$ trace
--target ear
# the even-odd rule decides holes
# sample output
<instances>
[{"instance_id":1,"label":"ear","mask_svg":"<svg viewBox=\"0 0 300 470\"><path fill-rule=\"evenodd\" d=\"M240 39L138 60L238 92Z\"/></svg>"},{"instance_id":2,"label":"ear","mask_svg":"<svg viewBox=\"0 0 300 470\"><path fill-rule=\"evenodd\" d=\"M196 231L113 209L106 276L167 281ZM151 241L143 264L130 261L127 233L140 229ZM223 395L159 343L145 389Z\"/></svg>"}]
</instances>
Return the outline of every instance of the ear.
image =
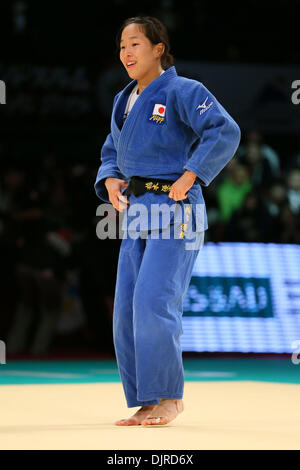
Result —
<instances>
[{"instance_id":1,"label":"ear","mask_svg":"<svg viewBox=\"0 0 300 470\"><path fill-rule=\"evenodd\" d=\"M163 55L165 48L165 47L164 43L160 42L162 43L159 43L156 45L158 54L158 57L161 57Z\"/></svg>"}]
</instances>

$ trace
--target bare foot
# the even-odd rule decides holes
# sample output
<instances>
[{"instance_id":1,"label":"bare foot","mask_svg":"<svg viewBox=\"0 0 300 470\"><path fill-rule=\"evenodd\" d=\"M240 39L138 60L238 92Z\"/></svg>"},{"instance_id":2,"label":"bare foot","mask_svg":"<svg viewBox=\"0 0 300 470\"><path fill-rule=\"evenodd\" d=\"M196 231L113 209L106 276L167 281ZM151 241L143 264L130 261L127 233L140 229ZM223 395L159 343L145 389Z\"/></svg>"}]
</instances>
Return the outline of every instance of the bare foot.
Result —
<instances>
[{"instance_id":1,"label":"bare foot","mask_svg":"<svg viewBox=\"0 0 300 470\"><path fill-rule=\"evenodd\" d=\"M143 406L131 417L127 419L123 419L116 422L115 421L115 425L120 426L125 426L140 425L142 421L146 418L157 405L151 405L147 406Z\"/></svg>"},{"instance_id":2,"label":"bare foot","mask_svg":"<svg viewBox=\"0 0 300 470\"><path fill-rule=\"evenodd\" d=\"M176 418L178 414L184 410L184 407L182 399L161 399L159 404L155 408L155 409L140 423L145 426L150 425L163 425L167 424Z\"/></svg>"}]
</instances>

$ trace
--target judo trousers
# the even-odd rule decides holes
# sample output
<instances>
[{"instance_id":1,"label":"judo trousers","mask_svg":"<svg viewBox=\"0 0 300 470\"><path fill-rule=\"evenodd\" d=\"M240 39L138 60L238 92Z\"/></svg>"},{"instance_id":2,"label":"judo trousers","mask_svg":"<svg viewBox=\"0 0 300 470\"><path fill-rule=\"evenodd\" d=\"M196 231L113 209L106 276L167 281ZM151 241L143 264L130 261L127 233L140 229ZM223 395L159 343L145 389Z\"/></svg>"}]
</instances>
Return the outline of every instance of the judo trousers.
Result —
<instances>
[{"instance_id":1,"label":"judo trousers","mask_svg":"<svg viewBox=\"0 0 300 470\"><path fill-rule=\"evenodd\" d=\"M118 367L128 407L158 404L161 398L183 398L184 376L180 338L183 332L182 327L183 300L191 279L194 264L199 253L199 249L185 250L185 240L173 238L167 239L152 239L150 232L147 238L123 238L120 248L118 263L113 316L113 337ZM196 234L200 249L203 243L204 232Z\"/></svg>"}]
</instances>

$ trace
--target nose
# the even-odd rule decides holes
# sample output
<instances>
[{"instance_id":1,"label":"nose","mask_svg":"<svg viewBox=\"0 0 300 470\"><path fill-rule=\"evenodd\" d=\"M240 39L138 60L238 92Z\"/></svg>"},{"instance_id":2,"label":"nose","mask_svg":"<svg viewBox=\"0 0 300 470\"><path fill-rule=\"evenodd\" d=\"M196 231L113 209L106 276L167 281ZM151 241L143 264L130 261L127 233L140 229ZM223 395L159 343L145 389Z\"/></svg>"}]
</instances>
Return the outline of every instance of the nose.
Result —
<instances>
[{"instance_id":1,"label":"nose","mask_svg":"<svg viewBox=\"0 0 300 470\"><path fill-rule=\"evenodd\" d=\"M124 57L126 62L132 60L134 60L133 56L132 56L130 51L128 52L124 55Z\"/></svg>"}]
</instances>

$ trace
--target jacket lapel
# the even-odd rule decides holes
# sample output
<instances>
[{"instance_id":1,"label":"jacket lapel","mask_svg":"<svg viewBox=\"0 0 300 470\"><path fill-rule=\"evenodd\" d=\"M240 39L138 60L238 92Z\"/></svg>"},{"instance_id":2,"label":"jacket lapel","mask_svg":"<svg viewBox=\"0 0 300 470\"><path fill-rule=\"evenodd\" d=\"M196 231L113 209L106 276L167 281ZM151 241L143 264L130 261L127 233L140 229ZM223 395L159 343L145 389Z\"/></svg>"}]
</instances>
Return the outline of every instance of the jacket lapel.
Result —
<instances>
[{"instance_id":1,"label":"jacket lapel","mask_svg":"<svg viewBox=\"0 0 300 470\"><path fill-rule=\"evenodd\" d=\"M118 161L120 164L125 155L128 143L131 136L134 125L140 112L149 98L164 84L170 80L176 78L177 74L175 66L171 66L162 74L154 80L145 88L136 101L133 106L122 127L122 123L123 117L128 97L138 80L132 80L121 92L116 101L112 114L112 129L114 140L117 144L116 146L118 153Z\"/></svg>"},{"instance_id":2,"label":"jacket lapel","mask_svg":"<svg viewBox=\"0 0 300 470\"><path fill-rule=\"evenodd\" d=\"M115 137L119 138L121 133L126 127L127 122L134 121L140 109L142 109L145 102L156 90L165 81L174 78L177 74L175 66L171 66L162 74L150 83L143 91L135 103L131 111L125 121L122 127L123 118L128 98L132 90L137 83L135 79L129 82L126 86L121 92L115 104L112 114L112 127Z\"/></svg>"},{"instance_id":3,"label":"jacket lapel","mask_svg":"<svg viewBox=\"0 0 300 470\"><path fill-rule=\"evenodd\" d=\"M112 112L112 130L118 140L122 128L123 118L128 98L132 90L137 82L136 80L132 80L121 92L116 102Z\"/></svg>"}]
</instances>

